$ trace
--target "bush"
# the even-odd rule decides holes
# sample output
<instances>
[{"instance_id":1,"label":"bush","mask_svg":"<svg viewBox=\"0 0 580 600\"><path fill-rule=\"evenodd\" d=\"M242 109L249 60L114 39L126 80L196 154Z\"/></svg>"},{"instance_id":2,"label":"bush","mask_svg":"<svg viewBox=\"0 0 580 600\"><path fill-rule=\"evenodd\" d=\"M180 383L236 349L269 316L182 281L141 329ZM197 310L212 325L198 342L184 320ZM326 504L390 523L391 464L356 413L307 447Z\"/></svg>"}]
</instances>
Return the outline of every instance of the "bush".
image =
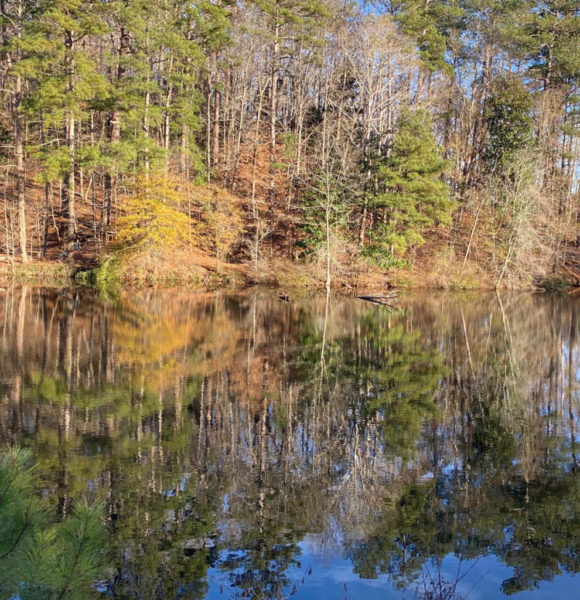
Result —
<instances>
[{"instance_id":1,"label":"bush","mask_svg":"<svg viewBox=\"0 0 580 600\"><path fill-rule=\"evenodd\" d=\"M553 277L551 278L546 278L541 280L537 283L537 287L543 290L544 292L552 294L559 294L561 295L568 292L571 286L569 282L565 278L561 277Z\"/></svg>"},{"instance_id":2,"label":"bush","mask_svg":"<svg viewBox=\"0 0 580 600\"><path fill-rule=\"evenodd\" d=\"M393 268L402 268L410 265L410 261L405 259L397 259L391 252L387 250L381 245L369 245L363 249L362 253L366 260L371 264L385 270Z\"/></svg>"}]
</instances>

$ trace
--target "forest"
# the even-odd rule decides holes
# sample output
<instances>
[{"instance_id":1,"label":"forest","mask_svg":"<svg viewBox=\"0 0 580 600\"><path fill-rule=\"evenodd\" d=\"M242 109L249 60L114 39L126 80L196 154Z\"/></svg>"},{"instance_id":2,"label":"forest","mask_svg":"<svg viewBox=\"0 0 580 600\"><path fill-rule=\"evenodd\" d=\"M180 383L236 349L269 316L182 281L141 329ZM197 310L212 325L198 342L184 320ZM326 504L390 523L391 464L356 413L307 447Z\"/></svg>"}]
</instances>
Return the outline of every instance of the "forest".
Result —
<instances>
[{"instance_id":1,"label":"forest","mask_svg":"<svg viewBox=\"0 0 580 600\"><path fill-rule=\"evenodd\" d=\"M1 180L0 261L5 265L45 262L99 268L100 275L207 283L209 274L258 282L278 281L358 284L360 274L378 273L396 282L399 273L428 285L519 287L561 277L579 284L578 228L580 135L580 6L576 0L263 0L1 0L0 85L0 176Z\"/></svg>"}]
</instances>

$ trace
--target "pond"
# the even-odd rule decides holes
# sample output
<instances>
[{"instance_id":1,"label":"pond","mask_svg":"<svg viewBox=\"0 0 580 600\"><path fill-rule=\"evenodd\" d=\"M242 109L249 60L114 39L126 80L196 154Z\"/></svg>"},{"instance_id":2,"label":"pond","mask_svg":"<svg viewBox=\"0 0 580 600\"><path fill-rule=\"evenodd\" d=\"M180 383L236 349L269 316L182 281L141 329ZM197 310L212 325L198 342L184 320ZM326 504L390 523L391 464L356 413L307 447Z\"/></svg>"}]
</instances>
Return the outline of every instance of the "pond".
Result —
<instances>
[{"instance_id":1,"label":"pond","mask_svg":"<svg viewBox=\"0 0 580 600\"><path fill-rule=\"evenodd\" d=\"M40 473L43 494L64 517L81 496L105 502L106 536L103 541L106 563L91 592L98 598L141 599L206 598L388 599L411 598L574 598L580 582L580 484L578 299L520 295L460 296L430 294L402 297L397 310L338 295L297 295L282 303L274 290L257 290L236 295L144 290L106 299L89 289L8 288L0 294L0 445L29 448Z\"/></svg>"}]
</instances>

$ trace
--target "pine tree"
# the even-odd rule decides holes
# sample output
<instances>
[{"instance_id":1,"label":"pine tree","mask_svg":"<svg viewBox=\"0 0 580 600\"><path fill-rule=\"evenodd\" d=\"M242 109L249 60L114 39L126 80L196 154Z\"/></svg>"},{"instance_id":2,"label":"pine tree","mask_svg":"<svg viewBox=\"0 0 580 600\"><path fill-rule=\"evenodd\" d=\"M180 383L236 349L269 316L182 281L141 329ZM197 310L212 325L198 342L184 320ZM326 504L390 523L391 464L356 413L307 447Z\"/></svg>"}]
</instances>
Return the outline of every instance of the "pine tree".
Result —
<instances>
[{"instance_id":1,"label":"pine tree","mask_svg":"<svg viewBox=\"0 0 580 600\"><path fill-rule=\"evenodd\" d=\"M577 148L580 120L580 97L578 93L578 83L580 79L580 47L578 40L580 33L580 13L577 0L548 0L539 4L536 10L529 11L521 27L520 46L529 65L528 73L533 76L532 85L541 92L538 119L538 143L545 160L544 179L544 189L549 191L550 195L558 198L558 212L562 212L566 197L569 201L572 191L578 157Z\"/></svg>"},{"instance_id":2,"label":"pine tree","mask_svg":"<svg viewBox=\"0 0 580 600\"><path fill-rule=\"evenodd\" d=\"M416 40L420 55L428 71L444 71L451 75L452 67L447 60L446 54L447 50L447 39L459 22L463 14L463 10L456 1L442 0L429 1L419 0L398 0L390 3L390 9L394 16L396 21L404 32Z\"/></svg>"},{"instance_id":3,"label":"pine tree","mask_svg":"<svg viewBox=\"0 0 580 600\"><path fill-rule=\"evenodd\" d=\"M40 3L41 11L34 24L37 45L35 50L36 70L32 77L38 89L31 101L30 109L36 114L42 113L46 129L55 128L59 137L59 144L43 148L44 170L45 180L61 181L61 195L62 215L66 222L66 241L72 245L77 229L76 214L76 186L75 179L80 162L84 154L79 130L88 108L109 94L105 79L98 70L90 49L83 45L88 36L105 33L105 26L100 15L92 4L76 0L47 1ZM94 145L89 153L94 154Z\"/></svg>"},{"instance_id":4,"label":"pine tree","mask_svg":"<svg viewBox=\"0 0 580 600\"><path fill-rule=\"evenodd\" d=\"M31 451L14 449L0 455L0 597L12 598L17 597L23 600L60 600L76 598L87 598L101 563L103 528L102 524L103 506L82 501L77 503L72 514L59 523L44 501L40 499L38 474L31 460Z\"/></svg>"},{"instance_id":5,"label":"pine tree","mask_svg":"<svg viewBox=\"0 0 580 600\"><path fill-rule=\"evenodd\" d=\"M520 44L526 52L528 57L531 61L531 71L543 80L544 88L548 88L554 84L563 83L571 83L573 79L580 77L580 48L578 44L578 37L580 33L580 15L577 0L548 0L538 4L537 10L529 11L523 24Z\"/></svg>"},{"instance_id":6,"label":"pine tree","mask_svg":"<svg viewBox=\"0 0 580 600\"><path fill-rule=\"evenodd\" d=\"M0 4L0 23L2 27L2 42L1 53L7 67L6 91L9 92L5 102L10 116L16 171L16 191L18 206L18 233L20 252L23 262L28 262L29 258L27 250L26 200L26 168L25 164L26 126L26 115L24 106L32 91L28 84L28 78L30 74L27 70L28 62L30 55L30 22L36 18L37 7L35 2L28 0L17 0L11 1L3 0Z\"/></svg>"},{"instance_id":7,"label":"pine tree","mask_svg":"<svg viewBox=\"0 0 580 600\"><path fill-rule=\"evenodd\" d=\"M438 223L448 223L451 217L450 212L453 205L450 199L448 186L442 178L447 166L446 161L441 158L439 149L431 130L431 116L423 109L414 112L404 109L397 122L397 131L391 153L378 168L377 182L381 192L374 197L375 206L385 208L385 221L377 226L374 237L379 244L393 254L397 251L404 252L409 246L423 243L422 232L428 227Z\"/></svg>"},{"instance_id":8,"label":"pine tree","mask_svg":"<svg viewBox=\"0 0 580 600\"><path fill-rule=\"evenodd\" d=\"M157 43L165 24L158 4L139 0L117 0L108 6L108 20L116 42L109 59L113 67L110 76L112 91L110 98L110 110L108 118L109 140L103 149L107 160L107 184L103 226L108 226L114 187L119 176L132 171L148 171L159 163L163 156L162 149L152 142L152 133L161 123L161 110L155 100L161 96L159 65L163 62L162 47Z\"/></svg>"}]
</instances>

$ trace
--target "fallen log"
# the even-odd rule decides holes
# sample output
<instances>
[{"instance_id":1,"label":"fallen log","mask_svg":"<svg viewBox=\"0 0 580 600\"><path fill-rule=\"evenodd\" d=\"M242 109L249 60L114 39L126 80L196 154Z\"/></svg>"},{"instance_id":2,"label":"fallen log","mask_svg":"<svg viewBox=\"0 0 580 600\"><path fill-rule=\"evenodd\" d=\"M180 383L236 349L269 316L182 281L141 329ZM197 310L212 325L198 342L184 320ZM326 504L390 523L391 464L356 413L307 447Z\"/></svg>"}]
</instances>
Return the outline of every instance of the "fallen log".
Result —
<instances>
[{"instance_id":1,"label":"fallen log","mask_svg":"<svg viewBox=\"0 0 580 600\"><path fill-rule=\"evenodd\" d=\"M357 296L357 298L374 304L386 306L394 310L398 307L396 306L397 298L397 292L389 292L391 293L383 294Z\"/></svg>"}]
</instances>

